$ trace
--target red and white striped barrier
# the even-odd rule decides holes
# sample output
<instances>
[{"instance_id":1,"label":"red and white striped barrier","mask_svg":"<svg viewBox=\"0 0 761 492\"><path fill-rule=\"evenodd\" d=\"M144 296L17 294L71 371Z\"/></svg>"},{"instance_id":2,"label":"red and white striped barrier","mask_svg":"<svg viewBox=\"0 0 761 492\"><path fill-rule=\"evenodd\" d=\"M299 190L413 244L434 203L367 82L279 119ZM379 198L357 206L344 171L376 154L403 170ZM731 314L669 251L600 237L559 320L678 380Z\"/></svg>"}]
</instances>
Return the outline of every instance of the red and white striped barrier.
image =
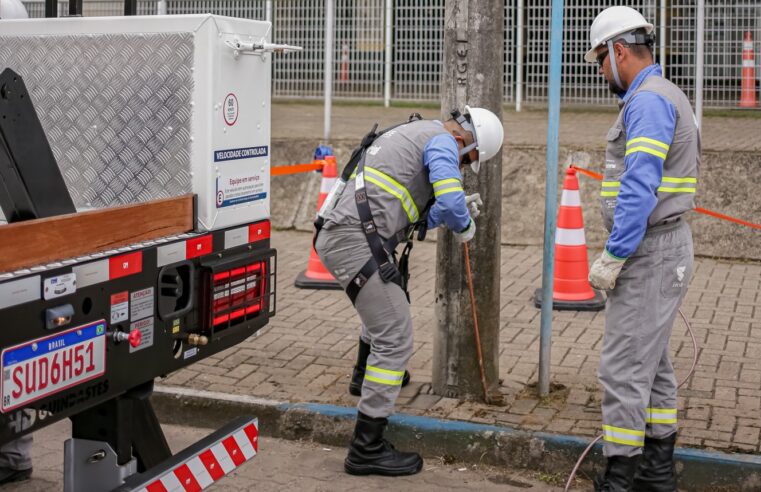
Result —
<instances>
[{"instance_id":1,"label":"red and white striped barrier","mask_svg":"<svg viewBox=\"0 0 761 492\"><path fill-rule=\"evenodd\" d=\"M178 465L144 487L136 489L140 492L195 492L205 489L258 454L258 420L253 420L207 448L197 453L185 462Z\"/></svg>"}]
</instances>

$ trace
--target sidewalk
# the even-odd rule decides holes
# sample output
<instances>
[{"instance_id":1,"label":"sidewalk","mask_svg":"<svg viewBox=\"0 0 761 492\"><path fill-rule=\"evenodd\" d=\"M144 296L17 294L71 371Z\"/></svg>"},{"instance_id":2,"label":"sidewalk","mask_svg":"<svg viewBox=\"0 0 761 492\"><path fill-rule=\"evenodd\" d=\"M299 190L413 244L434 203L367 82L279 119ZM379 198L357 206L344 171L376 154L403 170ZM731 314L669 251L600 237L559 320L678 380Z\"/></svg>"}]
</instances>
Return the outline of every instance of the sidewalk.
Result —
<instances>
[{"instance_id":1,"label":"sidewalk","mask_svg":"<svg viewBox=\"0 0 761 492\"><path fill-rule=\"evenodd\" d=\"M439 110L434 108L364 106L335 104L332 109L332 138L358 141L377 121L381 128L406 120L412 112L419 112L425 119L437 119L441 117ZM702 147L704 151L732 151L761 152L761 113L754 117L740 111L737 116L703 116ZM595 111L561 110L559 142L561 146L570 146L576 148L604 148L606 133L616 120L617 108L612 105ZM284 103L273 103L272 116L272 139L321 139L323 135L324 108L322 104ZM505 131L505 142L507 146L545 146L547 142L547 109L525 110L519 113L505 105L503 112Z\"/></svg>"},{"instance_id":2,"label":"sidewalk","mask_svg":"<svg viewBox=\"0 0 761 492\"><path fill-rule=\"evenodd\" d=\"M412 308L415 330L415 352L410 363L412 383L403 389L397 405L397 412L592 437L600 430L600 392L596 376L605 313L557 312L553 320L552 381L562 387L548 398L540 400L528 385L537 379L540 311L532 306L531 295L540 284L542 251L540 247L502 247L500 369L507 406L496 407L435 396L430 391L434 323L433 300L435 242L417 244L412 256ZM354 407L357 400L346 392L356 351L359 321L347 297L340 291L316 291L296 289L293 285L297 273L306 267L311 234L289 231L274 231L272 242L278 253L277 315L259 335L229 350L170 375L158 384L261 397L292 402L312 402ZM694 278L682 309L691 322L701 350L694 377L679 393L680 446L692 446L758 454L761 423L761 306L761 265L696 259ZM683 377L692 362L692 345L684 325L678 319L672 338L672 352L678 380Z\"/></svg>"}]
</instances>

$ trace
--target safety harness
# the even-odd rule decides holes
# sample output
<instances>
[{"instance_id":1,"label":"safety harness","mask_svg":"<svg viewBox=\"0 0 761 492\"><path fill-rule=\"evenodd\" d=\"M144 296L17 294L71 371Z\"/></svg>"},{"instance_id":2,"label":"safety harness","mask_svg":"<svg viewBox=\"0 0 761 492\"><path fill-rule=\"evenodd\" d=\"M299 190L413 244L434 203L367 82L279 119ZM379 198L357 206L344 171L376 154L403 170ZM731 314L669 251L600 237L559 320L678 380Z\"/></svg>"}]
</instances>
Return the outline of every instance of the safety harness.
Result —
<instances>
[{"instance_id":1,"label":"safety harness","mask_svg":"<svg viewBox=\"0 0 761 492\"><path fill-rule=\"evenodd\" d=\"M418 230L418 240L424 240L426 230L427 212L436 199L431 198L420 215L420 219L393 234L390 238L384 240L378 233L369 204L365 182L365 168L366 150L382 135L402 125L422 119L419 114L413 113L407 121L377 132L377 123L363 138L359 146L355 148L340 178L346 183L356 172L355 183L355 201L360 221L372 255L346 287L346 292L353 304L361 290L377 270L384 283L393 282L401 287L409 299L407 288L409 277L409 256L413 246L412 237L415 231ZM324 218L318 217L314 224L316 229L315 241L324 223ZM402 241L407 243L397 261L395 249Z\"/></svg>"}]
</instances>

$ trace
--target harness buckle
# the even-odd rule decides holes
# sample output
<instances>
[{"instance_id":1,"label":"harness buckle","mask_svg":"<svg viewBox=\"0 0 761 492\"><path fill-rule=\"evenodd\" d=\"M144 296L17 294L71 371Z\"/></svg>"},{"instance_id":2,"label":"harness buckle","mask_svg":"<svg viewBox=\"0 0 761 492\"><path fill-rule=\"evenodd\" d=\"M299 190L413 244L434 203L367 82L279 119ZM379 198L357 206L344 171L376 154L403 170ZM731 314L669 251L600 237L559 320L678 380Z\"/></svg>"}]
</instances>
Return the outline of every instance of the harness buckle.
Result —
<instances>
[{"instance_id":1,"label":"harness buckle","mask_svg":"<svg viewBox=\"0 0 761 492\"><path fill-rule=\"evenodd\" d=\"M372 221L368 221L363 223L363 227L365 231L366 234L371 234L375 232L376 230L375 225Z\"/></svg>"},{"instance_id":2,"label":"harness buckle","mask_svg":"<svg viewBox=\"0 0 761 492\"><path fill-rule=\"evenodd\" d=\"M398 284L400 280L400 275L399 271L396 266L389 262L385 262L378 267L379 274L382 279L384 283L393 282Z\"/></svg>"},{"instance_id":3,"label":"harness buckle","mask_svg":"<svg viewBox=\"0 0 761 492\"><path fill-rule=\"evenodd\" d=\"M356 277L351 281L360 289L366 284L367 280L367 279L361 272L356 275Z\"/></svg>"}]
</instances>

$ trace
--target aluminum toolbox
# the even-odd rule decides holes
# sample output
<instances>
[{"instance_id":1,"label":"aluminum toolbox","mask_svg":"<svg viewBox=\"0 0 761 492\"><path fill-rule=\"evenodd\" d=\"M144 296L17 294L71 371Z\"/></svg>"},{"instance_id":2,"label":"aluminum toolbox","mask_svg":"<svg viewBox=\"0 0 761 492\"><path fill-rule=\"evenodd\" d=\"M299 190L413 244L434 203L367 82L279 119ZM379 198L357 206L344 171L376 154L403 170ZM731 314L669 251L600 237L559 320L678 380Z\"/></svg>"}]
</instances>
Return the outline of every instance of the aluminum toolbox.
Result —
<instances>
[{"instance_id":1,"label":"aluminum toolbox","mask_svg":"<svg viewBox=\"0 0 761 492\"><path fill-rule=\"evenodd\" d=\"M206 15L41 19L5 21L0 26L0 70L8 66L23 77L76 207L99 208L191 193L198 194L199 229L215 230L269 218L270 158L271 54L238 55L228 42L269 42L271 23Z\"/></svg>"}]
</instances>

